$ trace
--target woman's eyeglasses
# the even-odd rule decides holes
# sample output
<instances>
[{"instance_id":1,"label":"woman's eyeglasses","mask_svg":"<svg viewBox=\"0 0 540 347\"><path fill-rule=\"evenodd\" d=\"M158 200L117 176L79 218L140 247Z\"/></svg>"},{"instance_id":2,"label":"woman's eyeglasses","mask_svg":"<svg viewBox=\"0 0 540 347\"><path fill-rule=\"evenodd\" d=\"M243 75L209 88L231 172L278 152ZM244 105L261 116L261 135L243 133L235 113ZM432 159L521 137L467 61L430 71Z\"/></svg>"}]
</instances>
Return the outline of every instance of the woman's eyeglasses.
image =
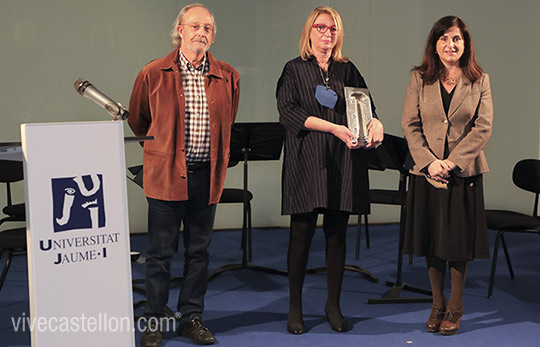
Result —
<instances>
[{"instance_id":1,"label":"woman's eyeglasses","mask_svg":"<svg viewBox=\"0 0 540 347\"><path fill-rule=\"evenodd\" d=\"M322 34L326 33L330 28L330 34L334 35L337 33L337 29L335 25L331 26L328 26L324 24L315 24L311 27L314 28L318 31L316 32L318 32Z\"/></svg>"}]
</instances>

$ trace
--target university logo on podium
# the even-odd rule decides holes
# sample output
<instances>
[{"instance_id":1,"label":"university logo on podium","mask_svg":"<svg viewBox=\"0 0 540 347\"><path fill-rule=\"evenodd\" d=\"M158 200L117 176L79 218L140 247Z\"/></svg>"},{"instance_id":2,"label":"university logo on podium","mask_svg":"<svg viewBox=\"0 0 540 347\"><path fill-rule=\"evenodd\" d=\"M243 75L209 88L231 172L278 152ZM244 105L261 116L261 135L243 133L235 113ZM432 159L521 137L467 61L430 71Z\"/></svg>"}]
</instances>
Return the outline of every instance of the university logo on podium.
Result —
<instances>
[{"instance_id":1,"label":"university logo on podium","mask_svg":"<svg viewBox=\"0 0 540 347\"><path fill-rule=\"evenodd\" d=\"M103 176L100 174L89 174L72 177L52 178L53 214L53 218L54 232L60 232L78 229L95 229L105 227L105 223L106 219L103 192Z\"/></svg>"},{"instance_id":2,"label":"university logo on podium","mask_svg":"<svg viewBox=\"0 0 540 347\"><path fill-rule=\"evenodd\" d=\"M77 346L81 347L106 346L118 346L135 347L135 337L129 238L123 127L121 122L102 121L30 124L21 124L21 135L25 173L26 198L27 198L29 298L30 315L29 320L32 346Z\"/></svg>"}]
</instances>

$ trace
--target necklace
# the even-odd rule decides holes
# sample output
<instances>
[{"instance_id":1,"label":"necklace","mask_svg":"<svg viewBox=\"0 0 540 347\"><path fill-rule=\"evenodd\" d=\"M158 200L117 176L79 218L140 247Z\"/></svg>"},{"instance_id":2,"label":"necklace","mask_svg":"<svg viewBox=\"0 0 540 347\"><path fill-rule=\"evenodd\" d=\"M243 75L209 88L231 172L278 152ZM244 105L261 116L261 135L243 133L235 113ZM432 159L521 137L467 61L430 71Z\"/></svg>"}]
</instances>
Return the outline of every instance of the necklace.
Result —
<instances>
[{"instance_id":1,"label":"necklace","mask_svg":"<svg viewBox=\"0 0 540 347\"><path fill-rule=\"evenodd\" d=\"M452 78L450 77L446 77L443 81L443 83L446 83L452 85L456 85L459 81L461 76L459 75Z\"/></svg>"},{"instance_id":2,"label":"necklace","mask_svg":"<svg viewBox=\"0 0 540 347\"><path fill-rule=\"evenodd\" d=\"M328 82L329 80L329 74L327 73L325 77L323 74L323 69L319 66L318 65L320 73L320 74L324 84L328 90L329 88Z\"/></svg>"}]
</instances>

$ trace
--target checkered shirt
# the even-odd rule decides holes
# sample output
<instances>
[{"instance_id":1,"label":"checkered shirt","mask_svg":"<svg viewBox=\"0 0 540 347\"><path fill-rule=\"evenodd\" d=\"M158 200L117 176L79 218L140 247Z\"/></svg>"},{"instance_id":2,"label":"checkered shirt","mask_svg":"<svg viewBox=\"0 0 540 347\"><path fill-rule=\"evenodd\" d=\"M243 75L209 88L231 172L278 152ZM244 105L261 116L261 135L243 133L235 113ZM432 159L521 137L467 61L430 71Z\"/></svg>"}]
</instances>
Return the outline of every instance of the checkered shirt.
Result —
<instances>
[{"instance_id":1,"label":"checkered shirt","mask_svg":"<svg viewBox=\"0 0 540 347\"><path fill-rule=\"evenodd\" d=\"M179 58L179 62L183 83L185 99L185 133L186 163L192 163L210 161L210 123L207 99L204 86L205 84L205 77L209 71L209 64L205 54L202 64L198 68L194 68L180 51Z\"/></svg>"}]
</instances>

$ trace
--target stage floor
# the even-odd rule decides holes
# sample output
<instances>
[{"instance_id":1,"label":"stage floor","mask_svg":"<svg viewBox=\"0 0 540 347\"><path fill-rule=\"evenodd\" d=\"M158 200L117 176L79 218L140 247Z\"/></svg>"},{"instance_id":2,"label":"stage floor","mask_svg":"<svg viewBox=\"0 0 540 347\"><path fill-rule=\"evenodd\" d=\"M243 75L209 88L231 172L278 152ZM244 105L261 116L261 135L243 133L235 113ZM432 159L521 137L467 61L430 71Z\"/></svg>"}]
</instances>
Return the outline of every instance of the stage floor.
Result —
<instances>
[{"instance_id":1,"label":"stage floor","mask_svg":"<svg viewBox=\"0 0 540 347\"><path fill-rule=\"evenodd\" d=\"M326 297L326 273L306 275L304 290L304 313L306 332L302 335L293 335L286 332L288 301L288 284L285 276L244 269L224 272L210 282L206 298L204 320L217 339L220 346L418 346L540 346L540 297L537 292L540 282L540 239L534 235L507 235L506 238L517 279L511 281L501 250L493 299L486 299L491 260L477 260L471 263L464 297L464 313L459 334L447 337L425 332L425 323L431 308L430 303L417 303L370 305L367 299L380 297L388 289L383 282L395 280L398 232L397 224L370 227L371 249L367 249L362 241L359 261L354 260L355 228L351 226L348 236L347 263L364 267L380 279L378 283L371 282L360 274L346 271L341 300L343 313L347 318L351 329L343 334L331 330L324 315L324 304ZM28 316L28 284L25 257L15 257L0 297L0 346L24 346L30 344L30 331L15 331L14 323L20 317ZM253 264L278 269L285 269L288 238L288 229L253 229ZM214 233L211 248L211 271L224 264L241 262L240 231L221 231ZM424 258L415 258L412 265L407 264L408 257L404 257L403 282L428 289L429 285ZM313 242L309 264L310 268L324 266L324 239L322 231L318 229ZM165 334L164 346L183 346L194 345L187 339L179 336L172 330ZM132 249L145 254L146 235L132 235ZM175 309L180 285L173 285L168 306ZM173 274L181 275L183 264L178 254L173 263ZM144 265L134 264L133 278L144 278ZM134 293L135 302L144 298L139 294ZM490 231L490 240L492 246L495 232ZM137 346L142 332L136 331ZM420 295L404 292L403 297ZM141 314L143 310L137 309L135 314Z\"/></svg>"}]
</instances>

